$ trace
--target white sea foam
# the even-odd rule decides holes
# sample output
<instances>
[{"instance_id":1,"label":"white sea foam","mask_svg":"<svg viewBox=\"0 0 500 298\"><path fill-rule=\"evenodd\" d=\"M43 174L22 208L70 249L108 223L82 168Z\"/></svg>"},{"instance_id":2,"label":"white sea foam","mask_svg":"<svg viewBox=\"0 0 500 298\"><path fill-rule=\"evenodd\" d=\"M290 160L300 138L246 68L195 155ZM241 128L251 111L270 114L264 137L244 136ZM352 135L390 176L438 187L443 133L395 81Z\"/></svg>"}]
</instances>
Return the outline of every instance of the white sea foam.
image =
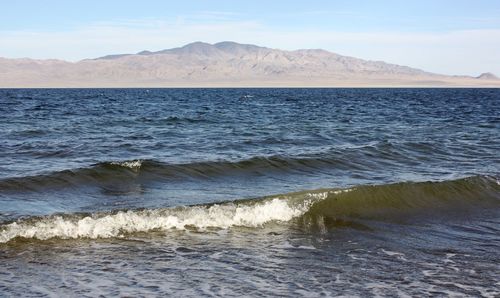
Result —
<instances>
[{"instance_id":1,"label":"white sea foam","mask_svg":"<svg viewBox=\"0 0 500 298\"><path fill-rule=\"evenodd\" d=\"M139 169L142 165L142 160L131 160L131 161L113 162L111 162L112 165L116 165L129 168L132 169Z\"/></svg>"},{"instance_id":2,"label":"white sea foam","mask_svg":"<svg viewBox=\"0 0 500 298\"><path fill-rule=\"evenodd\" d=\"M183 230L193 228L202 230L209 228L227 229L233 227L261 227L268 222L287 222L306 213L313 203L326 199L329 194L337 194L350 191L353 189L344 189L342 190L330 190L289 194L252 202L236 202L203 206L186 206L170 208L122 211L115 213L103 213L86 216L75 214L50 216L19 221L0 226L0 243L5 243L17 237L44 240L55 238L67 239L86 238L104 238L121 237L128 233L155 231L167 231L171 229Z\"/></svg>"},{"instance_id":3,"label":"white sea foam","mask_svg":"<svg viewBox=\"0 0 500 298\"><path fill-rule=\"evenodd\" d=\"M210 228L220 228L224 229L236 226L253 227L258 227L272 221L286 222L305 213L316 198L312 197L299 204L292 207L285 198L276 198L249 204L239 204L235 203L207 206L180 207L168 209L160 209L123 211L113 214L105 214L83 217L75 215L65 216L52 216L44 218L11 223L0 228L0 242L5 243L16 237L31 238L43 240L57 237L64 239L87 238L102 238L119 237L126 233L141 232L160 230L195 228L201 229Z\"/></svg>"}]
</instances>

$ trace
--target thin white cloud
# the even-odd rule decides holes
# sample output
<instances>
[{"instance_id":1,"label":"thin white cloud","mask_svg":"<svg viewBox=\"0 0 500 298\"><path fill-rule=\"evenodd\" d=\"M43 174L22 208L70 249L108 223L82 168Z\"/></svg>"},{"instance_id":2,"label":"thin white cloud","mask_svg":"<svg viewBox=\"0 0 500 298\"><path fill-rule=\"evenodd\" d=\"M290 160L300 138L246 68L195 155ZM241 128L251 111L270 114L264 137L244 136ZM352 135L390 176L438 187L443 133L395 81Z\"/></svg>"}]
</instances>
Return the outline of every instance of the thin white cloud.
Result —
<instances>
[{"instance_id":1,"label":"thin white cloud","mask_svg":"<svg viewBox=\"0 0 500 298\"><path fill-rule=\"evenodd\" d=\"M467 30L446 32L354 32L274 29L255 21L222 20L217 17L211 19L205 15L204 22L193 21L193 16L165 21L156 19L136 20L121 20L113 22L99 22L88 26L55 32L49 31L0 31L0 56L8 57L58 58L72 61L118 53L133 53L143 50L159 50L183 45L195 41L215 42L228 40L290 50L302 48L322 48L342 54L373 60L380 60L419 68L429 71L448 74L464 74L475 75L488 70L500 75L500 29ZM210 12L217 16L217 12Z\"/></svg>"}]
</instances>

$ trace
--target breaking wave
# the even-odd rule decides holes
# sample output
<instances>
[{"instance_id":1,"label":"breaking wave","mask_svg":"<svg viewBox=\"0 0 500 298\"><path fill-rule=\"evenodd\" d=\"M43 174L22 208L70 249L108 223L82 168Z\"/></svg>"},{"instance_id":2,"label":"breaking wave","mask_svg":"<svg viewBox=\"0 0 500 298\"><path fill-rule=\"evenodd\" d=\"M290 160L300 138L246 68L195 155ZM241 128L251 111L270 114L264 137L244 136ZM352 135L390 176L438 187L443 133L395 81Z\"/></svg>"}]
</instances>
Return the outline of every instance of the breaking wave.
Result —
<instances>
[{"instance_id":1,"label":"breaking wave","mask_svg":"<svg viewBox=\"0 0 500 298\"><path fill-rule=\"evenodd\" d=\"M447 210L470 210L476 208L498 208L500 204L500 184L494 177L484 176L477 176L457 180L438 182L410 182L373 186L362 186L346 189L323 189L270 196L256 199L241 200L212 204L167 208L105 212L90 214L65 214L28 218L0 225L0 243L5 243L15 239L35 239L44 240L54 238L66 239L123 237L131 233L142 232L193 229L205 230L210 228L223 229L235 227L259 228L271 222L280 223L294 222L307 228L324 230L331 227L347 225L354 227L357 220L377 220L382 221L417 215L427 216L438 209L442 213Z\"/></svg>"}]
</instances>

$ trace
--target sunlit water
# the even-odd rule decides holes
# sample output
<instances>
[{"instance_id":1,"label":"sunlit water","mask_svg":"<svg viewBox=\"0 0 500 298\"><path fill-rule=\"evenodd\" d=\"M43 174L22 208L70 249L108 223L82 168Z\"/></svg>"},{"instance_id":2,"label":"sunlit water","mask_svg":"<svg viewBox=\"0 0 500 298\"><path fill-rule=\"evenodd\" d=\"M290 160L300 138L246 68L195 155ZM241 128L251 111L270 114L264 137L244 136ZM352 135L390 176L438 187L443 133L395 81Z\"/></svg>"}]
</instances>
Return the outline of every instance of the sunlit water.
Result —
<instances>
[{"instance_id":1,"label":"sunlit water","mask_svg":"<svg viewBox=\"0 0 500 298\"><path fill-rule=\"evenodd\" d=\"M28 90L0 89L0 296L82 296L201 295L242 296L421 295L496 296L500 295L500 154L500 89L109 89Z\"/></svg>"}]
</instances>

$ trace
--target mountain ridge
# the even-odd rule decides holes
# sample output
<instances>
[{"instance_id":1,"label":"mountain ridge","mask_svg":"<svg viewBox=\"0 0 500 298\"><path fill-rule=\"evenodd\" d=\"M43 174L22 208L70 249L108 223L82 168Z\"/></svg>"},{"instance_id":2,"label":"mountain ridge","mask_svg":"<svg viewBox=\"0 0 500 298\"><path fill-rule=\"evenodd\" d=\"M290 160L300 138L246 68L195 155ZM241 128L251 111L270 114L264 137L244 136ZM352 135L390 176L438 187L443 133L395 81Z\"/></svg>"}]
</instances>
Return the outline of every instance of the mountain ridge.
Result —
<instances>
[{"instance_id":1,"label":"mountain ridge","mask_svg":"<svg viewBox=\"0 0 500 298\"><path fill-rule=\"evenodd\" d=\"M477 77L467 76L451 76L432 73L416 68L379 61L372 61L338 54L321 49L301 49L289 51L230 41L224 41L212 44L198 41L179 47L155 51L144 50L134 54L115 54L73 62L55 59L39 60L26 58L16 59L0 58L0 87L177 87L212 87L253 87L267 86L272 87L302 86L307 87L374 86L398 87L403 86L500 86L500 80L492 73L483 73Z\"/></svg>"}]
</instances>

